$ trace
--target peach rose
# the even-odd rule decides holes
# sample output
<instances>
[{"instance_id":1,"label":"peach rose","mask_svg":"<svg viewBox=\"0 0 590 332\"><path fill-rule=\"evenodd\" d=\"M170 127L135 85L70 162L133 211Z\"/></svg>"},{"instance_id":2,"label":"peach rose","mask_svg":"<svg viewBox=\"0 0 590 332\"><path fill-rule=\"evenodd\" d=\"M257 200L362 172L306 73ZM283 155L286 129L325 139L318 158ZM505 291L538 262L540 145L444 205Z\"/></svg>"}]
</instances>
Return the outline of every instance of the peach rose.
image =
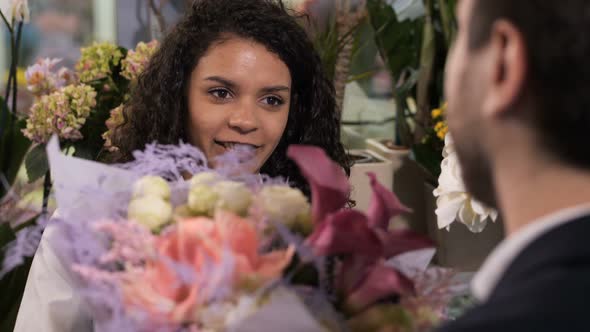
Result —
<instances>
[{"instance_id":1,"label":"peach rose","mask_svg":"<svg viewBox=\"0 0 590 332\"><path fill-rule=\"evenodd\" d=\"M261 239L251 221L226 212L218 212L214 220L203 217L198 217L181 220L173 229L156 238L156 246L159 257L147 263L145 269L125 282L124 293L129 305L139 307L161 317L161 321L186 322L195 322L198 318L198 309L215 301L231 300L242 285L258 287L264 283L280 278L284 269L291 261L294 251L293 247L264 254L259 253Z\"/></svg>"}]
</instances>

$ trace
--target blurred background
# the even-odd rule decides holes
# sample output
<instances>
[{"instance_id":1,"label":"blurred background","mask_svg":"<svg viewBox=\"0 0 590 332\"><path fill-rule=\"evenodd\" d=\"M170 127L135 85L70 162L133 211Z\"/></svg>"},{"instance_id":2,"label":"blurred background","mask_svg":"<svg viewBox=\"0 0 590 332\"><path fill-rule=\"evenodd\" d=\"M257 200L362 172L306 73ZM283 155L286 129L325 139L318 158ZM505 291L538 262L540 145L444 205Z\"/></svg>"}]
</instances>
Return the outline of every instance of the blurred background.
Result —
<instances>
[{"instance_id":1,"label":"blurred background","mask_svg":"<svg viewBox=\"0 0 590 332\"><path fill-rule=\"evenodd\" d=\"M192 1L188 0L90 0L85 1L67 0L30 0L28 3L30 11L30 23L23 25L18 61L19 67L19 85L25 86L24 70L38 59L45 58L63 58L60 64L72 69L80 56L80 48L88 45L95 41L109 41L131 50L140 41L148 42L153 39L161 39L161 19L166 29L171 28L183 14ZM354 56L350 75L363 75L357 81L368 95L380 98L391 96L391 81L371 36L372 30L366 21L358 30L367 42ZM332 0L305 1L301 0L288 0L284 3L289 7L310 14L309 29L316 32L327 29L334 16L336 1ZM3 24L0 29L0 86L0 90L4 89L8 77L10 43L7 29ZM26 95L26 89L20 89L19 98L19 110L25 112L32 102ZM10 0L2 0L0 7L5 12L9 11ZM358 2L353 0L351 6Z\"/></svg>"},{"instance_id":2,"label":"blurred background","mask_svg":"<svg viewBox=\"0 0 590 332\"><path fill-rule=\"evenodd\" d=\"M393 190L414 211L400 217L404 224L432 237L439 243L439 263L471 270L477 267L490 249L501 236L502 230L492 228L485 239L473 237L468 231L482 233L483 227L453 228L453 232L439 231L436 226L436 202L432 192L437 186L441 171L442 151L447 130L444 115L443 77L446 58L456 30L454 11L456 0L283 0L309 34L323 62L325 70L334 83L342 127L341 140L355 164L352 170L351 181L358 209L366 209L370 195L370 189L365 173L369 171L376 173L380 181ZM27 86L25 70L42 58L61 58L60 66L73 69L80 60L82 47L87 47L96 42L108 42L127 50L133 50L141 42L161 40L190 7L192 0L0 0L0 11L9 13L14 3L27 3L31 18L22 26L16 69L16 103L12 103L12 95L4 93L8 82L13 36L5 24L0 24L0 91L15 120L23 125L36 98ZM1 149L19 150L19 162L0 154L0 174L8 174L0 189L3 195L11 185L28 205L39 211L42 201L51 200L49 190L42 190L47 167L42 145L23 140L15 126L13 137L3 138ZM474 249L466 256L460 244L467 244ZM110 106L100 105L107 118ZM107 129L103 120L100 126L104 133Z\"/></svg>"},{"instance_id":3,"label":"blurred background","mask_svg":"<svg viewBox=\"0 0 590 332\"><path fill-rule=\"evenodd\" d=\"M325 71L335 86L338 115L342 123L341 140L354 163L351 172L352 197L361 211L367 208L371 191L366 172L376 173L379 182L395 192L402 202L413 210L391 222L396 227L407 227L427 235L437 243L436 264L473 272L503 236L502 223L473 211L459 215L459 206L452 221L463 225L440 229L436 213L440 199L432 195L441 174L460 174L456 169L441 169L447 131L443 90L445 61L456 32L454 10L457 0L283 0L309 34L322 60ZM37 216L54 208L51 192L51 181L45 149L45 141L24 138L22 130L31 118L32 105L44 105L39 98L43 93L33 94L31 79L27 82L26 71L52 77L59 73L46 63L36 64L39 59L60 58L59 66L80 74L89 71L81 63L81 47L98 59L96 50L105 47L144 57L148 61L146 42L161 40L188 9L193 0L0 0L1 13L10 13L16 4L28 4L27 19L8 28L0 23L0 155L0 247L13 240L22 229L34 224ZM86 121L81 129L90 141L61 139L66 152L78 157L99 161L106 144L110 121L115 119L115 112L124 101L132 79L121 80L121 65L105 59L113 72L107 77L87 82L106 99L96 105L92 113L96 121ZM0 280L0 289L11 289L11 295L0 301L0 313L9 312L5 320L0 319L0 331L14 323L29 265ZM472 206L470 197L462 205ZM86 148L93 149L91 154L83 153ZM15 62L12 51L18 49ZM18 48L11 44L20 39Z\"/></svg>"}]
</instances>

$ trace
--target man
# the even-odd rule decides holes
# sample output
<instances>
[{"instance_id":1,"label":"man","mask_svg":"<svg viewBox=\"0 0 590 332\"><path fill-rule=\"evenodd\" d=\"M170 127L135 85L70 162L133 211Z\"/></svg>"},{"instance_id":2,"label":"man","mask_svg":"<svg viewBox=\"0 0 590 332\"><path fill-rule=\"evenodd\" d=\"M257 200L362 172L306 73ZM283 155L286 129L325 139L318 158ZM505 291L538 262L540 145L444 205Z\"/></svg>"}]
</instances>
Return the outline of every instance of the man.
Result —
<instances>
[{"instance_id":1,"label":"man","mask_svg":"<svg viewBox=\"0 0 590 332\"><path fill-rule=\"evenodd\" d=\"M480 304L464 316L442 328L440 332L469 331L534 331L590 331L590 148L590 30L590 0L459 0L458 7L459 32L453 50L449 56L445 88L448 102L448 123L463 170L463 177L468 189L476 198L501 210L508 237L495 249L473 280L473 291Z\"/></svg>"}]
</instances>

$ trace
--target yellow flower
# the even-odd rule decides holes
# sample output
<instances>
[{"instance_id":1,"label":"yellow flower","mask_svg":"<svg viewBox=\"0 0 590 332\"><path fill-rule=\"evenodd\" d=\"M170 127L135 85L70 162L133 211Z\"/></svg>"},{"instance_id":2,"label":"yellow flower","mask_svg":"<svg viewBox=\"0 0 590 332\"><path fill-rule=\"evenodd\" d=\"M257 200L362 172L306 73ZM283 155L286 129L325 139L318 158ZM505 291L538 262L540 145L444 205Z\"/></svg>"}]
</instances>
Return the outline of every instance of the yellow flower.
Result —
<instances>
[{"instance_id":1,"label":"yellow flower","mask_svg":"<svg viewBox=\"0 0 590 332\"><path fill-rule=\"evenodd\" d=\"M446 135L448 131L448 127L445 123L441 122L440 122L436 125L440 124L441 125L438 129L437 131L435 128L437 135L437 136L440 140L444 140Z\"/></svg>"},{"instance_id":2,"label":"yellow flower","mask_svg":"<svg viewBox=\"0 0 590 332\"><path fill-rule=\"evenodd\" d=\"M443 111L439 108L432 110L431 115L433 119L435 119L441 116L443 112L441 112Z\"/></svg>"},{"instance_id":3,"label":"yellow flower","mask_svg":"<svg viewBox=\"0 0 590 332\"><path fill-rule=\"evenodd\" d=\"M434 131L435 131L438 138L442 140L444 140L445 137L448 131L448 127L445 121L438 121L434 127Z\"/></svg>"}]
</instances>

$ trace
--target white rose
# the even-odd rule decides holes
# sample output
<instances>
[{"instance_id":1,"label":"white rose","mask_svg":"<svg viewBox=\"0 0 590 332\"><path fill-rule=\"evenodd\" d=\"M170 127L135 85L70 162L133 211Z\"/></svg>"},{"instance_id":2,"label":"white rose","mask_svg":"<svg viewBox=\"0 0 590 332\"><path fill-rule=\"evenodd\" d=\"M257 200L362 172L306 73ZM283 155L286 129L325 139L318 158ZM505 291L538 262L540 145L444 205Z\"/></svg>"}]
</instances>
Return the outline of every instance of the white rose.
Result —
<instances>
[{"instance_id":1,"label":"white rose","mask_svg":"<svg viewBox=\"0 0 590 332\"><path fill-rule=\"evenodd\" d=\"M147 227L151 230L154 231L160 228L171 220L173 210L171 204L162 198L151 195L133 199L128 206L128 219L134 220L139 223Z\"/></svg>"},{"instance_id":2,"label":"white rose","mask_svg":"<svg viewBox=\"0 0 590 332\"><path fill-rule=\"evenodd\" d=\"M242 183L230 181L222 181L217 183L213 187L214 191L220 196L215 207L217 209L232 212L238 215L243 216L247 215L250 206L252 201L252 192Z\"/></svg>"},{"instance_id":3,"label":"white rose","mask_svg":"<svg viewBox=\"0 0 590 332\"><path fill-rule=\"evenodd\" d=\"M499 214L494 210L486 207L481 203L477 201L467 192L463 183L460 164L453 145L451 137L448 133L445 139L445 147L443 151L444 158L441 164L441 174L439 178L439 186L435 189L433 193L437 198L437 206L436 213L439 228L449 228L452 223L456 220L464 224L473 232L477 233L483 230L489 219L495 222Z\"/></svg>"},{"instance_id":4,"label":"white rose","mask_svg":"<svg viewBox=\"0 0 590 332\"><path fill-rule=\"evenodd\" d=\"M170 199L171 192L170 187L167 181L161 177L157 176L144 176L135 182L133 190L133 198L137 198L147 196L154 196L166 200Z\"/></svg>"},{"instance_id":5,"label":"white rose","mask_svg":"<svg viewBox=\"0 0 590 332\"><path fill-rule=\"evenodd\" d=\"M213 216L215 209L217 203L219 199L219 195L211 186L207 185L198 185L191 188L189 192L188 199L188 207L192 213L197 215L204 216Z\"/></svg>"},{"instance_id":6,"label":"white rose","mask_svg":"<svg viewBox=\"0 0 590 332\"><path fill-rule=\"evenodd\" d=\"M203 184L203 179L197 179L194 186L191 187L188 197L188 206L191 211L198 215L205 215L212 216L218 209L231 212L244 217L247 213L252 201L252 194L248 188L242 183L230 181L221 181L210 184ZM208 178L208 181L215 181L211 178Z\"/></svg>"},{"instance_id":7,"label":"white rose","mask_svg":"<svg viewBox=\"0 0 590 332\"><path fill-rule=\"evenodd\" d=\"M259 192L259 197L263 211L270 219L281 222L289 226L292 226L296 223L302 223L306 224L311 222L310 211L310 205L306 197L301 191L287 186L274 185L265 187Z\"/></svg>"},{"instance_id":8,"label":"white rose","mask_svg":"<svg viewBox=\"0 0 590 332\"><path fill-rule=\"evenodd\" d=\"M211 185L221 180L221 178L217 173L213 172L202 172L193 176L190 180L190 186L193 187L201 185Z\"/></svg>"}]
</instances>

